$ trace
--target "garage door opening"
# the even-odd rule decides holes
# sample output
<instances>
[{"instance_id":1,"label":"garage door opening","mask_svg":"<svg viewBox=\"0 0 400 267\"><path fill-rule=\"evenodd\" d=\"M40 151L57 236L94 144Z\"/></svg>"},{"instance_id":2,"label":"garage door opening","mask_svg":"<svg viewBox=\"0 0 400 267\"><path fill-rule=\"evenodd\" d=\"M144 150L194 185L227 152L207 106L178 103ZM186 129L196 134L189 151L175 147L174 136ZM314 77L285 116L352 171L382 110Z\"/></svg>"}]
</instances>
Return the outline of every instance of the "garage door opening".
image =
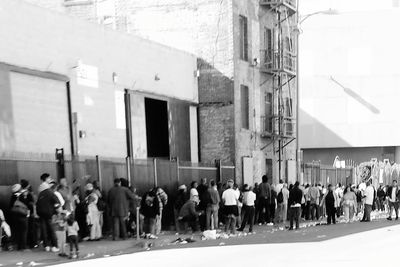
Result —
<instances>
[{"instance_id":1,"label":"garage door opening","mask_svg":"<svg viewBox=\"0 0 400 267\"><path fill-rule=\"evenodd\" d=\"M168 105L166 101L158 100L149 98L145 98L145 106L146 126L147 148L148 157L162 157L169 158L170 154L169 145L168 114Z\"/></svg>"}]
</instances>

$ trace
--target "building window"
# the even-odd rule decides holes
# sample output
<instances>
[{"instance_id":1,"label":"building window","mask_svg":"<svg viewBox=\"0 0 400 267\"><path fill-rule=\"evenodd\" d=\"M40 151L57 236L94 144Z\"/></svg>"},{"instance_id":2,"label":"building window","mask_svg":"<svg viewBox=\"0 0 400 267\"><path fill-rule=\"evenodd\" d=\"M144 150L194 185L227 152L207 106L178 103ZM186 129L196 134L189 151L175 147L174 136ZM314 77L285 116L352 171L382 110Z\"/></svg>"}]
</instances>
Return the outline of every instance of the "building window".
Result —
<instances>
[{"instance_id":1,"label":"building window","mask_svg":"<svg viewBox=\"0 0 400 267\"><path fill-rule=\"evenodd\" d=\"M272 129L273 113L273 97L272 93L267 92L265 96L265 131L271 133L273 128Z\"/></svg>"},{"instance_id":2,"label":"building window","mask_svg":"<svg viewBox=\"0 0 400 267\"><path fill-rule=\"evenodd\" d=\"M267 68L272 68L273 60L273 34L272 29L266 28L265 27L264 34L264 46L265 52L264 50L265 55L264 58L264 62Z\"/></svg>"},{"instance_id":3,"label":"building window","mask_svg":"<svg viewBox=\"0 0 400 267\"><path fill-rule=\"evenodd\" d=\"M240 86L241 107L241 127L245 129L249 129L249 90L247 86L243 85Z\"/></svg>"},{"instance_id":4,"label":"building window","mask_svg":"<svg viewBox=\"0 0 400 267\"><path fill-rule=\"evenodd\" d=\"M243 16L239 16L240 30L240 59L247 61L248 61L248 26L247 17Z\"/></svg>"},{"instance_id":5,"label":"building window","mask_svg":"<svg viewBox=\"0 0 400 267\"><path fill-rule=\"evenodd\" d=\"M293 114L292 109L292 107L293 103L292 98L286 98L285 101L285 116L289 118L291 118Z\"/></svg>"}]
</instances>

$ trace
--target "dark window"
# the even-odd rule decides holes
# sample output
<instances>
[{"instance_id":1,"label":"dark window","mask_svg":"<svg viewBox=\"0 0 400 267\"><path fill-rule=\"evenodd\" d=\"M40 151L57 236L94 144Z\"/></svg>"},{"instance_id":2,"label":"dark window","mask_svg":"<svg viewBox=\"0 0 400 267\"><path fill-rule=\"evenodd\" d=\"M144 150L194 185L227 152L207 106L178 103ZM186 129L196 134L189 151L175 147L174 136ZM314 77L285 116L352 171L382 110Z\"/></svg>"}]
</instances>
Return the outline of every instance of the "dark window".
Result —
<instances>
[{"instance_id":1,"label":"dark window","mask_svg":"<svg viewBox=\"0 0 400 267\"><path fill-rule=\"evenodd\" d=\"M168 116L168 102L149 98L145 98L145 107L146 127L147 147L147 151L148 157L160 157L169 158L170 154L169 145L169 139Z\"/></svg>"},{"instance_id":2,"label":"dark window","mask_svg":"<svg viewBox=\"0 0 400 267\"><path fill-rule=\"evenodd\" d=\"M248 61L248 27L247 18L244 16L239 16L240 30L240 59L247 61Z\"/></svg>"},{"instance_id":3,"label":"dark window","mask_svg":"<svg viewBox=\"0 0 400 267\"><path fill-rule=\"evenodd\" d=\"M265 56L264 60L267 68L272 68L273 60L273 39L272 30L273 29L265 28L264 33L264 46L265 52L264 50Z\"/></svg>"},{"instance_id":4,"label":"dark window","mask_svg":"<svg viewBox=\"0 0 400 267\"><path fill-rule=\"evenodd\" d=\"M273 112L273 97L272 93L266 93L265 98L265 116L266 120L265 127L265 131L270 132L271 134L272 130Z\"/></svg>"},{"instance_id":5,"label":"dark window","mask_svg":"<svg viewBox=\"0 0 400 267\"><path fill-rule=\"evenodd\" d=\"M266 159L266 175L268 176L269 182L272 182L273 170L273 163L272 159Z\"/></svg>"},{"instance_id":6,"label":"dark window","mask_svg":"<svg viewBox=\"0 0 400 267\"><path fill-rule=\"evenodd\" d=\"M286 98L285 101L285 116L288 117L292 117L292 103L293 105L292 100L292 98Z\"/></svg>"},{"instance_id":7,"label":"dark window","mask_svg":"<svg viewBox=\"0 0 400 267\"><path fill-rule=\"evenodd\" d=\"M247 86L241 85L240 89L241 105L241 124L242 128L247 129L249 129L249 90Z\"/></svg>"}]
</instances>

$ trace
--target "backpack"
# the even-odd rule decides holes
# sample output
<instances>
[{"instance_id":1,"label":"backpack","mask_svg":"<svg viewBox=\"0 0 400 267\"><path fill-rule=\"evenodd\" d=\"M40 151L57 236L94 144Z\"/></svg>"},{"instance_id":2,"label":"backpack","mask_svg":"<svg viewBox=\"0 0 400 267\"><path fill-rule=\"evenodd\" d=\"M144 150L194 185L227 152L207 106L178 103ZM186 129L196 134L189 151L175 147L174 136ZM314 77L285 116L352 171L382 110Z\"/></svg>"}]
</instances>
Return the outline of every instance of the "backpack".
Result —
<instances>
[{"instance_id":1,"label":"backpack","mask_svg":"<svg viewBox=\"0 0 400 267\"><path fill-rule=\"evenodd\" d=\"M277 196L277 203L283 203L283 196L282 189L281 189Z\"/></svg>"}]
</instances>

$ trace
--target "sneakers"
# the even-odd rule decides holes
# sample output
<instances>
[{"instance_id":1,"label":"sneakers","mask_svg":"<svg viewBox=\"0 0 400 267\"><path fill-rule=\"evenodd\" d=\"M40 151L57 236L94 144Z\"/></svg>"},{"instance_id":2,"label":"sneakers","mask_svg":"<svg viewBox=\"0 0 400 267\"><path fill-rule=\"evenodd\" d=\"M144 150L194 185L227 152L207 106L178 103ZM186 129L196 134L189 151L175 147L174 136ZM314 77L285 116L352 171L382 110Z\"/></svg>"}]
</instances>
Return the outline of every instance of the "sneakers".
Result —
<instances>
[{"instance_id":1,"label":"sneakers","mask_svg":"<svg viewBox=\"0 0 400 267\"><path fill-rule=\"evenodd\" d=\"M55 253L61 251L56 247L52 247L51 249L52 250L50 251Z\"/></svg>"},{"instance_id":2,"label":"sneakers","mask_svg":"<svg viewBox=\"0 0 400 267\"><path fill-rule=\"evenodd\" d=\"M48 246L46 246L45 249L46 252L50 252L50 247Z\"/></svg>"},{"instance_id":3,"label":"sneakers","mask_svg":"<svg viewBox=\"0 0 400 267\"><path fill-rule=\"evenodd\" d=\"M271 222L266 224L268 225L266 226L271 226L275 225Z\"/></svg>"}]
</instances>

